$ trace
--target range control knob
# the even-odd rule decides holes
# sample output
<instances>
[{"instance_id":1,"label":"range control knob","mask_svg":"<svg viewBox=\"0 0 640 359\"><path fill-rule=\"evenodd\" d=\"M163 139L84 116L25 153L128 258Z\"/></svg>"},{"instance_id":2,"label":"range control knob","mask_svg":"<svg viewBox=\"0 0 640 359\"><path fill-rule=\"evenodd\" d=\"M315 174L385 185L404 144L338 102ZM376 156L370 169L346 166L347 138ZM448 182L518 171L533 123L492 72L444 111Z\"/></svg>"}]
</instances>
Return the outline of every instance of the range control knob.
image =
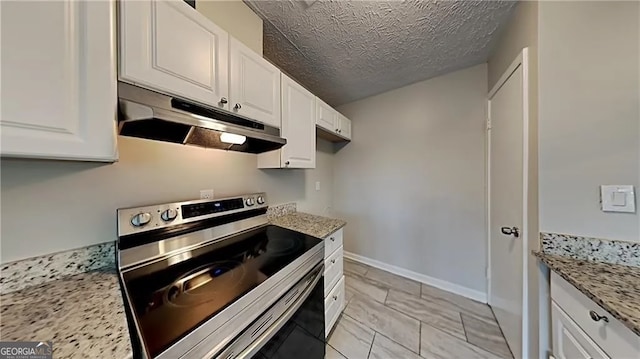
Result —
<instances>
[{"instance_id":1,"label":"range control knob","mask_svg":"<svg viewBox=\"0 0 640 359\"><path fill-rule=\"evenodd\" d=\"M131 220L131 224L136 227L141 227L149 223L151 219L151 214L147 212L142 212L133 216Z\"/></svg>"},{"instance_id":2,"label":"range control knob","mask_svg":"<svg viewBox=\"0 0 640 359\"><path fill-rule=\"evenodd\" d=\"M253 198L247 198L245 202L246 205L249 206L253 206L255 203Z\"/></svg>"},{"instance_id":3,"label":"range control knob","mask_svg":"<svg viewBox=\"0 0 640 359\"><path fill-rule=\"evenodd\" d=\"M265 203L265 198L264 200L263 196L258 196L257 198L257 202L260 206L261 205Z\"/></svg>"},{"instance_id":4,"label":"range control knob","mask_svg":"<svg viewBox=\"0 0 640 359\"><path fill-rule=\"evenodd\" d=\"M170 221L174 220L177 216L178 212L174 209L167 209L161 213L161 219L164 221Z\"/></svg>"}]
</instances>

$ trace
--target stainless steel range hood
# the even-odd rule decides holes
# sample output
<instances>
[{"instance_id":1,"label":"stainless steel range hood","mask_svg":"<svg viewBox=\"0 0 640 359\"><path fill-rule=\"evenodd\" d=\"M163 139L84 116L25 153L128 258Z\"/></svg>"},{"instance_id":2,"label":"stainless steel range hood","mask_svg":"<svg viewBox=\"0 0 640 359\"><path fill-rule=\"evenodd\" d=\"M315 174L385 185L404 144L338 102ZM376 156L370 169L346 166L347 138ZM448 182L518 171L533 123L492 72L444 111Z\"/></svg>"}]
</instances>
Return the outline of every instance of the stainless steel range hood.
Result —
<instances>
[{"instance_id":1,"label":"stainless steel range hood","mask_svg":"<svg viewBox=\"0 0 640 359\"><path fill-rule=\"evenodd\" d=\"M280 137L280 130L231 112L203 105L183 99L162 94L123 82L118 82L119 108L119 134L125 136L136 137L161 141L243 152L258 153L274 150L279 148L286 144L286 140Z\"/></svg>"}]
</instances>

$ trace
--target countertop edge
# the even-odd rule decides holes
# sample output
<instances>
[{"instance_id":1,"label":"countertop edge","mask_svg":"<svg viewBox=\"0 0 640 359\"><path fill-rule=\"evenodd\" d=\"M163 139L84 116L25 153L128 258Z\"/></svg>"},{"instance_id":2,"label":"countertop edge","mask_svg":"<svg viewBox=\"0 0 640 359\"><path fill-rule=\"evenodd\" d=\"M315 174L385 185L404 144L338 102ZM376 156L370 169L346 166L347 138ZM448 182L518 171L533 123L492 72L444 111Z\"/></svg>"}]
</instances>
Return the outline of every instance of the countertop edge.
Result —
<instances>
[{"instance_id":1,"label":"countertop edge","mask_svg":"<svg viewBox=\"0 0 640 359\"><path fill-rule=\"evenodd\" d=\"M270 224L283 228L296 231L321 239L323 239L341 229L345 227L347 224L346 220L339 219L301 212L294 212L271 219ZM304 226L311 220L316 225L322 229L320 231L318 227L312 228Z\"/></svg>"},{"instance_id":2,"label":"countertop edge","mask_svg":"<svg viewBox=\"0 0 640 359\"><path fill-rule=\"evenodd\" d=\"M622 323L633 332L640 337L640 327L631 322L623 315L600 298L569 275L559 268L551 261L549 257L559 257L563 259L578 262L590 263L589 261L576 259L557 255L551 255L537 251L532 251L532 254L536 257L550 269L561 277L597 304ZM598 262L592 262L595 264Z\"/></svg>"}]
</instances>

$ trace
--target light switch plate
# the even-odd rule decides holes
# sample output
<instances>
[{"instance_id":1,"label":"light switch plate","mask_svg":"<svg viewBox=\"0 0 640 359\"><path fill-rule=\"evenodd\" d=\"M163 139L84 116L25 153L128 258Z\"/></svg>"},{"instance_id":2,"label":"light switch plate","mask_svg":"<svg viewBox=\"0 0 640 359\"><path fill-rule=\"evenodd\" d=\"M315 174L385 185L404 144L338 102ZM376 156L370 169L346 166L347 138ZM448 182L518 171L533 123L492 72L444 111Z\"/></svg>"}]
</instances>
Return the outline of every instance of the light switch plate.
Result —
<instances>
[{"instance_id":1,"label":"light switch plate","mask_svg":"<svg viewBox=\"0 0 640 359\"><path fill-rule=\"evenodd\" d=\"M611 212L634 213L636 212L635 203L635 196L634 187L630 185L603 185L600 190L601 200L601 207L604 212Z\"/></svg>"}]
</instances>

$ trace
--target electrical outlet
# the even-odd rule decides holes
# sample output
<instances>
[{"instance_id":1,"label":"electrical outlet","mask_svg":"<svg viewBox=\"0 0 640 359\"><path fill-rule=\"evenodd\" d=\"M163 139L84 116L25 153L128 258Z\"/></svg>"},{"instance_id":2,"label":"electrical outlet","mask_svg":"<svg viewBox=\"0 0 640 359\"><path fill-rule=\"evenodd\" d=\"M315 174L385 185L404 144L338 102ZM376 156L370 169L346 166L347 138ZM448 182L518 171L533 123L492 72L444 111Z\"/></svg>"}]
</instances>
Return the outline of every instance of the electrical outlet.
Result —
<instances>
[{"instance_id":1,"label":"electrical outlet","mask_svg":"<svg viewBox=\"0 0 640 359\"><path fill-rule=\"evenodd\" d=\"M318 181L316 182L315 183L315 189L316 191L320 191L320 182Z\"/></svg>"},{"instance_id":2,"label":"electrical outlet","mask_svg":"<svg viewBox=\"0 0 640 359\"><path fill-rule=\"evenodd\" d=\"M213 199L214 195L214 193L213 189L206 189L204 190L200 190L200 199Z\"/></svg>"}]
</instances>

